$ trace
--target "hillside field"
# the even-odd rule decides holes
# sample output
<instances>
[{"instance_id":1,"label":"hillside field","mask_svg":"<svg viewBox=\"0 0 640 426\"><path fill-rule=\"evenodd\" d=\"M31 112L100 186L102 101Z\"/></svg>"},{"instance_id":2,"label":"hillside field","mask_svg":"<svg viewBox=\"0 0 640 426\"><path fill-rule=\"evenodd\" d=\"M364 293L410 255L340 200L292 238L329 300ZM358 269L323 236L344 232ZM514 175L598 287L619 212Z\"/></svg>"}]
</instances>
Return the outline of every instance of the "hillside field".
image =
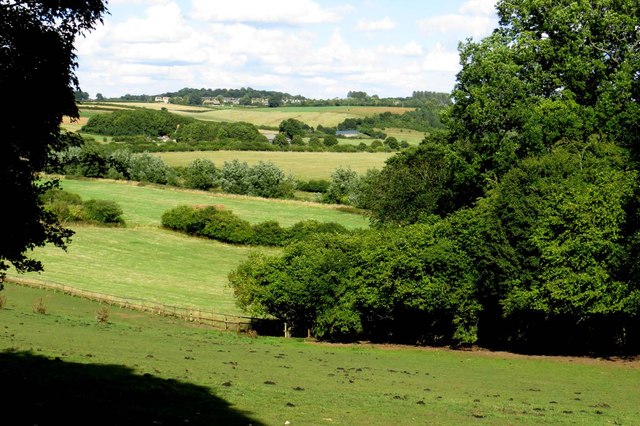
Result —
<instances>
[{"instance_id":1,"label":"hillside field","mask_svg":"<svg viewBox=\"0 0 640 426\"><path fill-rule=\"evenodd\" d=\"M308 339L256 337L210 329L174 319L109 307L107 323L96 322L96 314L104 305L58 293L8 284L2 294L7 301L0 313L0 373L3 379L3 414L8 419L21 419L20 424L124 424L255 425L350 425L361 426L406 425L607 425L634 425L640 416L637 386L640 381L639 361L529 356L479 351L454 351L445 349L358 344L327 344ZM38 300L47 308L44 314L31 310Z\"/></svg>"},{"instance_id":2,"label":"hillside field","mask_svg":"<svg viewBox=\"0 0 640 426\"><path fill-rule=\"evenodd\" d=\"M359 107L355 106L321 107L281 107L275 108L237 107L221 107L217 108L158 103L113 102L106 104L88 102L80 106L82 116L105 107L119 109L142 108L157 109L166 108L168 111L206 121L237 122L242 121L251 123L257 126L278 127L281 122L289 118L294 118L314 127L319 125L328 126L335 126L346 119L364 117L389 111L390 112L400 114L404 112L414 110L414 108L392 107Z\"/></svg>"},{"instance_id":3,"label":"hillside field","mask_svg":"<svg viewBox=\"0 0 640 426\"><path fill-rule=\"evenodd\" d=\"M386 152L372 153L365 152L349 153L327 152L293 152L271 151L197 151L193 152L174 152L152 153L162 158L165 163L172 167L181 166L186 166L198 158L211 160L220 169L225 163L235 159L253 165L261 161L274 163L287 174L293 175L297 179L301 180L322 179L330 179L331 174L337 167L348 168L362 175L369 169L381 169L384 165L386 160L395 154Z\"/></svg>"},{"instance_id":4,"label":"hillside field","mask_svg":"<svg viewBox=\"0 0 640 426\"><path fill-rule=\"evenodd\" d=\"M195 307L223 314L240 314L227 283L227 274L255 248L231 245L187 236L159 228L163 212L180 205L209 205L222 206L252 223L276 220L283 226L289 226L302 220L312 219L324 222L337 222L351 229L368 227L368 220L362 216L338 211L335 206L285 200L270 200L252 197L217 194L117 181L63 179L62 188L70 192L79 194L83 200L96 199L116 201L123 210L126 227L120 228L71 225L76 233L66 252L54 247L47 247L35 250L35 257L43 261L45 268L44 273L9 274L10 277L25 278L31 281L68 285L79 289L101 293L105 295L145 300L169 305ZM261 247L257 249L273 253L278 251Z\"/></svg>"}]
</instances>

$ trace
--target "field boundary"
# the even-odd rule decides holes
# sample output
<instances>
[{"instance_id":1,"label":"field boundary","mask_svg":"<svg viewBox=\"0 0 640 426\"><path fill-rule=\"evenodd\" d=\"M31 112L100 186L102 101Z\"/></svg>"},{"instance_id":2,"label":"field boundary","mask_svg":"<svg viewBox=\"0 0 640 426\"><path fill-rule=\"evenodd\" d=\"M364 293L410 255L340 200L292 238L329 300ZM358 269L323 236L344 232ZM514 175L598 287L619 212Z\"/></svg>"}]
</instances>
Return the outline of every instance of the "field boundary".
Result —
<instances>
[{"instance_id":1,"label":"field boundary","mask_svg":"<svg viewBox=\"0 0 640 426\"><path fill-rule=\"evenodd\" d=\"M127 298L84 290L57 283L11 277L6 277L5 281L19 285L28 287L58 291L66 294L122 308L182 319L191 322L208 325L221 330L241 332L246 332L253 329L253 325L264 320L250 317L218 313L195 307L183 307L159 303L141 299Z\"/></svg>"}]
</instances>

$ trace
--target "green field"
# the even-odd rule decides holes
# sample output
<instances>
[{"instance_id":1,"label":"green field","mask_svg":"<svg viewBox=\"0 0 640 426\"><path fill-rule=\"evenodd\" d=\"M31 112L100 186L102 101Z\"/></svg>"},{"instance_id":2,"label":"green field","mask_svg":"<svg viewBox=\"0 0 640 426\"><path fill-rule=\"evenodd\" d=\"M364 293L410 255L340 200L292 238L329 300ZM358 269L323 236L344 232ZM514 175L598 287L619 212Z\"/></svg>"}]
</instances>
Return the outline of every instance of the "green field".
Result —
<instances>
[{"instance_id":1,"label":"green field","mask_svg":"<svg viewBox=\"0 0 640 426\"><path fill-rule=\"evenodd\" d=\"M350 107L346 106L334 107L286 107L270 108L240 107L227 107L215 108L156 103L124 103L111 103L108 107L115 106L125 108L129 107L157 109L165 108L172 112L202 120L228 122L237 122L242 121L251 123L258 126L278 127L282 121L291 118L299 120L316 128L319 124L325 126L335 126L348 118L357 118L382 113L387 111L400 114L404 112L413 110L413 108L391 107ZM93 111L98 105L88 103L80 107L83 114Z\"/></svg>"},{"instance_id":2,"label":"green field","mask_svg":"<svg viewBox=\"0 0 640 426\"><path fill-rule=\"evenodd\" d=\"M177 152L153 153L162 158L164 162L170 166L186 166L198 158L210 159L218 168L222 167L224 163L235 159L253 165L260 161L271 162L283 170L285 174L289 174L300 180L321 179L330 179L331 174L337 167L349 168L361 175L370 169L381 169L384 165L386 160L395 154L386 152L376 153L361 152L355 153L320 152L293 152L271 151L200 151L196 152Z\"/></svg>"},{"instance_id":3,"label":"green field","mask_svg":"<svg viewBox=\"0 0 640 426\"><path fill-rule=\"evenodd\" d=\"M227 274L246 258L253 247L235 246L187 236L160 229L160 219L164 212L179 205L207 205L224 206L252 224L274 219L284 226L289 226L302 220L312 219L324 222L337 222L351 229L368 227L368 220L363 216L341 212L330 205L219 194L148 185L143 186L121 181L63 179L61 183L64 189L80 195L83 200L95 199L112 200L118 203L124 211L125 228L110 228L87 226L72 226L76 233L66 252L54 247L47 247L36 250L35 255L45 264L45 272L9 275L34 281L68 285L78 289L114 296L178 306L195 307L223 314L240 314L227 283ZM274 253L278 250L259 248Z\"/></svg>"},{"instance_id":4,"label":"green field","mask_svg":"<svg viewBox=\"0 0 640 426\"><path fill-rule=\"evenodd\" d=\"M20 419L19 424L95 424L284 425L286 421L293 425L527 425L542 424L565 425L634 425L640 417L640 365L638 361L616 361L584 358L530 357L502 353L453 351L445 349L381 346L367 344L329 345L308 340L249 336L213 330L177 320L110 307L108 324L98 323L94 317L102 305L58 293L8 285L2 293L7 303L0 311L0 372L3 378L3 414L6 419ZM32 306L40 299L46 307L46 314L33 313Z\"/></svg>"}]
</instances>

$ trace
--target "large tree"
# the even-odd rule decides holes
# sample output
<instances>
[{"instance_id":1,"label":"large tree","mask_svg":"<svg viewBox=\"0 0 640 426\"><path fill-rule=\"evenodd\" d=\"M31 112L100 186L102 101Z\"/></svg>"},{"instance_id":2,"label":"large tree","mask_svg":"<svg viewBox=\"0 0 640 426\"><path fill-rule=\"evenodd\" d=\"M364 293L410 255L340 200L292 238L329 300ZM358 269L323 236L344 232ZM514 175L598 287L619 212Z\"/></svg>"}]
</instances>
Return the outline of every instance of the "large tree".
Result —
<instances>
[{"instance_id":1,"label":"large tree","mask_svg":"<svg viewBox=\"0 0 640 426\"><path fill-rule=\"evenodd\" d=\"M11 264L19 271L42 270L41 263L28 257L28 250L49 243L64 247L72 233L57 222L56 218L44 210L40 197L53 183L42 183L39 174L52 159L51 153L72 143L77 139L61 133L60 126L63 116L79 117L74 95L80 88L75 72L77 65L74 44L76 37L94 28L106 11L106 0L0 0L0 91L10 102L10 107L4 110L2 122L3 137L0 143L0 188L2 192L2 220L0 226L0 282Z\"/></svg>"},{"instance_id":2,"label":"large tree","mask_svg":"<svg viewBox=\"0 0 640 426\"><path fill-rule=\"evenodd\" d=\"M556 144L566 140L596 141L605 139L620 145L639 150L640 96L640 34L640 3L636 0L502 0L496 5L500 23L491 36L477 42L469 40L460 46L461 68L453 94L454 103L446 123L455 141L468 150L469 160L477 163L484 178L498 177L507 172L519 159L546 152Z\"/></svg>"}]
</instances>

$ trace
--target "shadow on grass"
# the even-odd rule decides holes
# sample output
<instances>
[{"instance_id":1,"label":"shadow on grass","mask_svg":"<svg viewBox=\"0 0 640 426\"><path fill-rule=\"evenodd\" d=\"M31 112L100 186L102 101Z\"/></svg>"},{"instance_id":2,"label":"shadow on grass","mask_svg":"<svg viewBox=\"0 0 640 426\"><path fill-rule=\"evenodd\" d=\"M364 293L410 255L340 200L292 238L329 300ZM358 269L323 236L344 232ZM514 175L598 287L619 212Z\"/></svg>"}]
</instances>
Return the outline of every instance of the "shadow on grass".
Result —
<instances>
[{"instance_id":1,"label":"shadow on grass","mask_svg":"<svg viewBox=\"0 0 640 426\"><path fill-rule=\"evenodd\" d=\"M44 357L27 352L0 352L0 401L2 408L1 418L13 425L221 425L259 425L263 424L230 406L228 402L212 394L207 388L170 379L161 379L148 374L137 375L130 368L118 365L105 365L73 363Z\"/></svg>"}]
</instances>

